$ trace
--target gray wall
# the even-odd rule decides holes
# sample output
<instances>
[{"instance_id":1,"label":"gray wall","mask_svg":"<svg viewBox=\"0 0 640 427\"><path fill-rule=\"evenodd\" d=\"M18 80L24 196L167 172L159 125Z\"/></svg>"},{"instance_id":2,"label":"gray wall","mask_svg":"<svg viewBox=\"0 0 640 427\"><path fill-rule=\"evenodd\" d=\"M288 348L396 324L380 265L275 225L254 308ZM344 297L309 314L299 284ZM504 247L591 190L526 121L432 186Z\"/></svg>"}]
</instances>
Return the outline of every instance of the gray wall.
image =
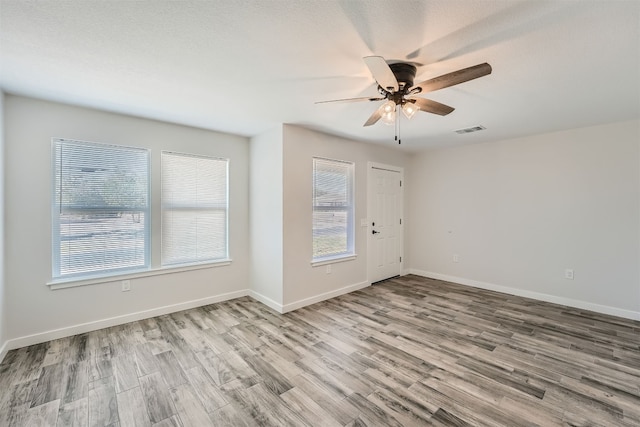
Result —
<instances>
[{"instance_id":1,"label":"gray wall","mask_svg":"<svg viewBox=\"0 0 640 427\"><path fill-rule=\"evenodd\" d=\"M6 95L0 106L4 123L0 144L1 186L0 233L4 255L0 270L0 344L11 348L251 293L276 309L286 311L367 285L367 228L359 225L367 216L367 161L405 167L405 269L414 273L640 319L640 124L638 120L456 148L434 150L410 155L390 147L366 144L287 124L253 139L10 95ZM53 291L46 285L51 279L51 137L146 147L152 149L152 268L160 267L159 153L164 149L230 158L230 247L231 265L133 278L130 292L121 293L119 280ZM331 274L311 264L312 158L316 156L356 162L356 259L333 264ZM566 267L576 271L573 281L563 278ZM459 255L460 262L452 263L453 254Z\"/></svg>"},{"instance_id":2,"label":"gray wall","mask_svg":"<svg viewBox=\"0 0 640 427\"><path fill-rule=\"evenodd\" d=\"M5 344L7 340L6 327L6 310L7 312L5 293L5 248L4 227L5 223L4 218L5 203L4 190L4 177L5 165L4 158L5 144L4 140L5 136L4 115L4 101L5 95L0 90L0 359L1 361L6 351Z\"/></svg>"},{"instance_id":3,"label":"gray wall","mask_svg":"<svg viewBox=\"0 0 640 427\"><path fill-rule=\"evenodd\" d=\"M638 120L508 140L425 152L413 157L409 167L410 199L409 247L412 272L614 314L640 319L640 161L640 128ZM574 269L575 280L564 279L565 269ZM452 262L453 254L459 254L459 263Z\"/></svg>"},{"instance_id":4,"label":"gray wall","mask_svg":"<svg viewBox=\"0 0 640 427\"><path fill-rule=\"evenodd\" d=\"M5 229L6 272L6 301L10 301L6 311L6 340L21 338L20 345L135 319L230 297L248 294L249 270L249 200L248 189L249 139L242 137L15 96L6 96L5 101L5 220L10 226ZM51 290L46 284L51 278L51 137L56 137L150 148L152 158L152 268L160 268L160 150L168 150L230 158L230 249L231 265L205 269L160 274L131 280L131 292L121 292L119 280L65 289Z\"/></svg>"},{"instance_id":5,"label":"gray wall","mask_svg":"<svg viewBox=\"0 0 640 427\"><path fill-rule=\"evenodd\" d=\"M284 299L285 311L329 296L368 284L367 255L368 228L360 225L362 219L367 219L367 172L368 162L382 163L399 167L406 167L407 154L394 148L360 142L334 136L291 125L285 125L284 130L284 237ZM312 207L312 175L313 156L355 162L355 251L358 256L355 260L333 263L331 274L327 274L325 266L312 266L312 234L311 229Z\"/></svg>"},{"instance_id":6,"label":"gray wall","mask_svg":"<svg viewBox=\"0 0 640 427\"><path fill-rule=\"evenodd\" d=\"M251 139L250 148L250 202L251 290L254 297L273 308L279 311L283 300L283 163L282 125L278 128Z\"/></svg>"}]
</instances>

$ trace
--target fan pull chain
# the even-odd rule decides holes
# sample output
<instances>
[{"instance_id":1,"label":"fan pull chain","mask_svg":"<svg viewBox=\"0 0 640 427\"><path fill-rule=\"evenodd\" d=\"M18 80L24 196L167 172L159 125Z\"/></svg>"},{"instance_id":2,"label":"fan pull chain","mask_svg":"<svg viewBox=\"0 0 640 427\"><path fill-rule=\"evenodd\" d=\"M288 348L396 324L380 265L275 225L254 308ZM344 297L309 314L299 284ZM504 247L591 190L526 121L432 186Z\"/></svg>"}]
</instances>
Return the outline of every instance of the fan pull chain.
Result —
<instances>
[{"instance_id":1,"label":"fan pull chain","mask_svg":"<svg viewBox=\"0 0 640 427\"><path fill-rule=\"evenodd\" d=\"M400 110L399 105L396 105L396 133L395 140L398 141L399 146L401 144L400 127L400 119L401 121L400 114Z\"/></svg>"},{"instance_id":2,"label":"fan pull chain","mask_svg":"<svg viewBox=\"0 0 640 427\"><path fill-rule=\"evenodd\" d=\"M396 116L394 125L395 141L398 141L398 117Z\"/></svg>"}]
</instances>

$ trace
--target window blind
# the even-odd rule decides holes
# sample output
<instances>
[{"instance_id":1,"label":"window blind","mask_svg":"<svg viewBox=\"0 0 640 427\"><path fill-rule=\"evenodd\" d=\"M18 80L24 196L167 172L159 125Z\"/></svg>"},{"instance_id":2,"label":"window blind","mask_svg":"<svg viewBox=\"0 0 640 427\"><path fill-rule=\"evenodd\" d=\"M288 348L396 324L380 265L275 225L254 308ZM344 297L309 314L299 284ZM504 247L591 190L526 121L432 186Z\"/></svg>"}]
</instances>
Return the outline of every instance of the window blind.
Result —
<instances>
[{"instance_id":1,"label":"window blind","mask_svg":"<svg viewBox=\"0 0 640 427\"><path fill-rule=\"evenodd\" d=\"M162 265L171 265L193 263L224 259L228 258L228 160L224 159L162 151Z\"/></svg>"},{"instance_id":2,"label":"window blind","mask_svg":"<svg viewBox=\"0 0 640 427\"><path fill-rule=\"evenodd\" d=\"M53 278L100 275L149 267L149 153L146 149L59 139L53 139L53 168L54 175L52 196Z\"/></svg>"},{"instance_id":3,"label":"window blind","mask_svg":"<svg viewBox=\"0 0 640 427\"><path fill-rule=\"evenodd\" d=\"M353 236L353 163L319 158L313 158L313 260L343 255L350 255L354 253Z\"/></svg>"}]
</instances>

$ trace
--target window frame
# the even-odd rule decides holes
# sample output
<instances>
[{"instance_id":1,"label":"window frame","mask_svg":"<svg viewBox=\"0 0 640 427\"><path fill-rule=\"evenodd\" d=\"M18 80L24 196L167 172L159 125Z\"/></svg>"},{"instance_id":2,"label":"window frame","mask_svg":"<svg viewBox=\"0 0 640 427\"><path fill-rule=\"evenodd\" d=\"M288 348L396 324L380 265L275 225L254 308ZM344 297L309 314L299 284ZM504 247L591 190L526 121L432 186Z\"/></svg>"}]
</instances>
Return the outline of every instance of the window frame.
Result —
<instances>
[{"instance_id":1,"label":"window frame","mask_svg":"<svg viewBox=\"0 0 640 427\"><path fill-rule=\"evenodd\" d=\"M94 281L100 279L148 271L151 266L151 230L152 212L151 189L151 150L146 148L107 143L80 140L65 138L51 138L51 175L52 179L51 186L51 219L52 249L51 258L52 262L51 269L52 279L51 283ZM58 188L58 173L62 174L62 170L58 170L59 161L56 150L58 145L68 143L79 145L103 147L111 147L115 149L137 151L144 153L146 162L146 208L134 210L144 212L144 221L143 236L144 240L143 265L105 269L93 272L85 272L61 274L61 263L62 259L61 248L61 228L62 224L60 220L61 208L56 192ZM113 210L121 212L122 208Z\"/></svg>"},{"instance_id":2,"label":"window frame","mask_svg":"<svg viewBox=\"0 0 640 427\"><path fill-rule=\"evenodd\" d=\"M161 268L177 268L207 264L226 263L230 262L229 245L230 235L229 231L230 205L230 159L226 158L201 154L187 153L171 150L162 150L160 157L160 222L161 226L160 235L160 260ZM164 222L165 204L163 194L163 181L164 173L163 162L165 154L174 155L199 159L207 159L225 162L225 198L223 211L225 215L224 239L225 247L223 257L198 260L193 260L182 262L175 262L165 263L164 254L164 245L163 241L164 235ZM202 210L208 210L212 208L198 207L194 207L188 208L193 211Z\"/></svg>"},{"instance_id":3,"label":"window frame","mask_svg":"<svg viewBox=\"0 0 640 427\"><path fill-rule=\"evenodd\" d=\"M355 250L355 190L356 186L355 179L355 162L315 156L312 159L312 222L311 226L312 236L312 258L311 262L312 266L317 266L355 259L357 256ZM346 241L346 251L339 253L335 253L327 255L317 256L314 251L315 243L315 226L314 215L316 211L333 212L347 212ZM316 171L318 162L332 163L347 166L347 197L348 205L345 207L340 207L320 206L316 205Z\"/></svg>"}]
</instances>

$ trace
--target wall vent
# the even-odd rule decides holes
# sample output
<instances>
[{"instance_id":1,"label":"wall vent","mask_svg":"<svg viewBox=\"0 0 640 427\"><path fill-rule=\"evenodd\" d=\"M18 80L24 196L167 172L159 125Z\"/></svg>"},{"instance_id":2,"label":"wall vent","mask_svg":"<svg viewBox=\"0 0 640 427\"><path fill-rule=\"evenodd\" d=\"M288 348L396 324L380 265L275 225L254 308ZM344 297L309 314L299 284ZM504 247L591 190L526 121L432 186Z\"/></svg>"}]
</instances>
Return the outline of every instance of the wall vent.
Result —
<instances>
[{"instance_id":1,"label":"wall vent","mask_svg":"<svg viewBox=\"0 0 640 427\"><path fill-rule=\"evenodd\" d=\"M470 133L486 129L484 126L480 125L476 126L475 126L467 128L456 130L455 129L455 133L459 134L463 134Z\"/></svg>"}]
</instances>

